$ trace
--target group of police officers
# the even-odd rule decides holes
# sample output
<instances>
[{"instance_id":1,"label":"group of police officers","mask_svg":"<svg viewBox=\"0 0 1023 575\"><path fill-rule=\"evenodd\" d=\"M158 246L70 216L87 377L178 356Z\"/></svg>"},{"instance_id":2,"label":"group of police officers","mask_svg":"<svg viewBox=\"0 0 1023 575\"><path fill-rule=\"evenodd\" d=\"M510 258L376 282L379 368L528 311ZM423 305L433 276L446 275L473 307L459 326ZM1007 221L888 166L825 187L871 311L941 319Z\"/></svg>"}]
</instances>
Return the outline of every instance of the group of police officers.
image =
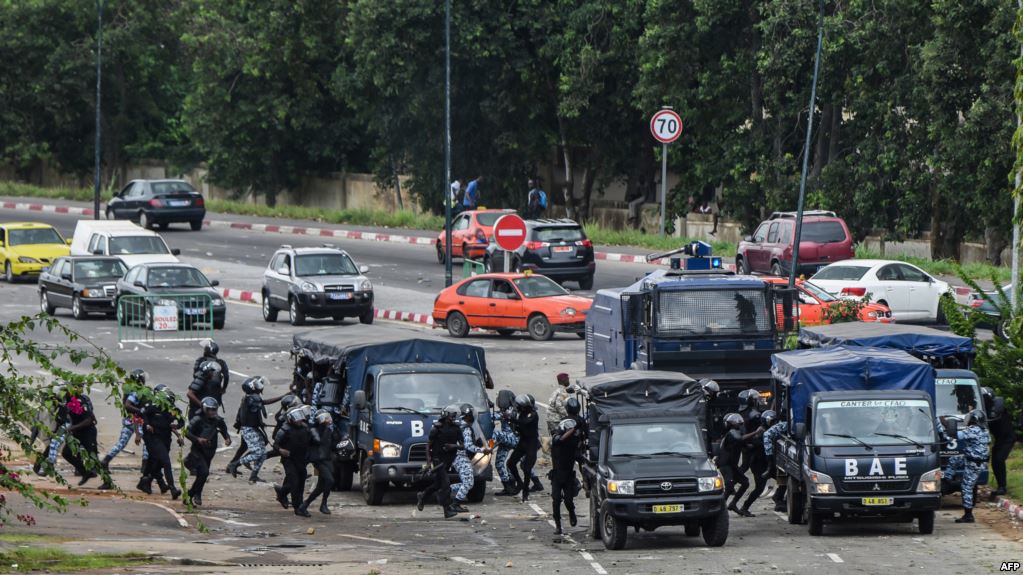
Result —
<instances>
[{"instance_id":1,"label":"group of police officers","mask_svg":"<svg viewBox=\"0 0 1023 575\"><path fill-rule=\"evenodd\" d=\"M309 517L308 508L320 497L319 512L329 515L328 498L333 487L335 447L344 441L342 426L334 423L346 413L348 400L335 373L317 379L300 367L290 393L269 399L262 396L266 383L262 377L248 377L241 385L243 396L233 425L243 440L225 471L238 478L240 466L250 470L249 482L260 482L259 471L267 459L279 456L285 475L282 484L274 486L278 503L300 516ZM221 436L228 447L231 443L227 425L221 414L231 374L215 342L209 342L193 367L193 380L187 391L187 425L175 405L176 395L163 383L149 389L144 370L132 371L123 402L124 419L117 443L100 461L106 479L100 488L111 488L107 466L132 440L143 445L141 476L136 488L151 495L154 480L161 491L178 500L182 493L175 485L171 453L172 439L192 443L184 464L194 478L187 493L193 505L202 505L202 495ZM750 510L774 474L774 442L788 427L753 389L738 393L738 410L715 421L710 407L721 392L716 381L700 380L706 397L708 428L723 427L711 449L724 480L727 508L742 517L754 517ZM477 423L475 409L468 404L446 406L429 433L425 474L430 486L417 493L417 508L422 512L427 501L434 498L447 519L469 510L464 506L474 485L473 457L492 452ZM961 479L964 513L957 523L972 523L977 478L990 459L998 488L992 495L1005 494L1006 476L1005 463L1015 440L1014 425L1003 400L984 387L985 410L972 409L956 434L963 453L952 458L944 474ZM574 500L584 485L575 474L576 464L584 461L589 426L581 413L578 389L563 372L547 408L546 426L550 437L552 512L556 534L562 533L561 506L566 507L571 527L577 524ZM528 502L530 493L545 489L534 470L541 444L537 403L530 394L515 395L506 390L499 393L500 425L493 433L495 465L503 487L496 496L519 496ZM99 459L95 417L89 396L67 386L59 386L56 417L46 456L35 464L37 474L47 465L53 467L59 453L73 466L82 486L98 475L86 463L89 456ZM778 482L773 498L775 511L785 510L785 483ZM266 434L267 405L280 404L270 435ZM318 480L307 497L304 493L309 465L315 468ZM69 435L76 439L74 448L66 440ZM457 475L457 482L451 483L449 474ZM303 381L316 382L309 390ZM752 490L747 472L753 474ZM939 433L946 434L939 420Z\"/></svg>"}]
</instances>

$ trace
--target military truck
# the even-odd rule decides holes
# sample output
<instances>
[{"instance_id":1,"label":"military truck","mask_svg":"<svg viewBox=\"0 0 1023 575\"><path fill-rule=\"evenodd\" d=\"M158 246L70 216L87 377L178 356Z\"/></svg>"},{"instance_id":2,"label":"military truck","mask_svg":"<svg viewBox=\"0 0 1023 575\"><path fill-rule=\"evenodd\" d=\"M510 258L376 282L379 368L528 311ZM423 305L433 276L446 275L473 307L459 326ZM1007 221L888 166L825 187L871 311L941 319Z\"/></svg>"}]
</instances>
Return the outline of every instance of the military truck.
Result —
<instances>
[{"instance_id":1,"label":"military truck","mask_svg":"<svg viewBox=\"0 0 1023 575\"><path fill-rule=\"evenodd\" d=\"M341 406L338 424L347 438L338 446L335 463L337 481L351 487L353 473L358 472L364 500L370 505L380 505L389 489L411 489L423 479L423 469L427 459L427 439L429 431L445 405L468 403L476 409L477 436L491 440L494 418L486 389L492 386L486 367L484 350L477 346L422 339L387 340L354 344L350 335L333 330L320 330L294 336L294 347L301 351L295 356L328 368L336 377L324 386L324 403ZM492 479L491 456L480 453L472 459L476 483L468 496L471 502L482 502L488 481Z\"/></svg>"},{"instance_id":2,"label":"military truck","mask_svg":"<svg viewBox=\"0 0 1023 575\"><path fill-rule=\"evenodd\" d=\"M822 535L824 523L850 518L883 518L917 522L921 534L933 533L935 512L941 504L940 440L935 424L934 400L935 394L934 369L929 364L902 351L875 348L837 347L779 353L772 359L780 418L788 423L788 430L775 444L776 465L788 484L788 523L807 523L810 535Z\"/></svg>"},{"instance_id":3,"label":"military truck","mask_svg":"<svg viewBox=\"0 0 1023 575\"><path fill-rule=\"evenodd\" d=\"M602 539L606 549L615 550L625 547L629 528L651 531L664 526L683 526L687 536L702 536L708 546L722 546L727 540L729 524L724 498L722 477L708 456L704 433L706 402L702 388L696 381L682 374L669 372L629 370L587 377L580 381L586 399L586 415L589 433L584 475L590 495L590 537Z\"/></svg>"},{"instance_id":4,"label":"military truck","mask_svg":"<svg viewBox=\"0 0 1023 575\"><path fill-rule=\"evenodd\" d=\"M919 325L852 322L822 326L801 328L799 337L800 347L815 348L839 345L893 349L901 350L929 363L936 368L936 412L943 425L949 427L951 421L961 424L966 414L975 409L986 410L982 398L980 378L970 368L976 353L973 339ZM953 456L962 454L957 440L953 437L941 447L942 468L948 470L948 461ZM942 492L946 494L959 491L962 476L945 474L942 478ZM986 466L978 479L978 485L988 484L988 471Z\"/></svg>"}]
</instances>

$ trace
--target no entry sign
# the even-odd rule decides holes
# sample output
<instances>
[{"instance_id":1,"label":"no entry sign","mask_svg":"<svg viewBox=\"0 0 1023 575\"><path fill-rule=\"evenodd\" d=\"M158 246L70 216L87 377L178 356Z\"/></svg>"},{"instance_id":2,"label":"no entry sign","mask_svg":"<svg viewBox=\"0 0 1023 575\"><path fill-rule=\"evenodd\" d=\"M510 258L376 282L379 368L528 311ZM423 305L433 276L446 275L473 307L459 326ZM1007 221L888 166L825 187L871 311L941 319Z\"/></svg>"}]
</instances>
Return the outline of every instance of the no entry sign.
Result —
<instances>
[{"instance_id":1,"label":"no entry sign","mask_svg":"<svg viewBox=\"0 0 1023 575\"><path fill-rule=\"evenodd\" d=\"M675 112L669 109L662 109L653 115L650 122L650 127L653 137L663 144L668 144L673 142L679 138L683 130L683 125L681 117Z\"/></svg>"},{"instance_id":2,"label":"no entry sign","mask_svg":"<svg viewBox=\"0 0 1023 575\"><path fill-rule=\"evenodd\" d=\"M526 237L526 226L524 220L516 214L507 214L499 218L494 225L494 233L495 241L502 250L509 251L514 251L521 247L525 241Z\"/></svg>"}]
</instances>

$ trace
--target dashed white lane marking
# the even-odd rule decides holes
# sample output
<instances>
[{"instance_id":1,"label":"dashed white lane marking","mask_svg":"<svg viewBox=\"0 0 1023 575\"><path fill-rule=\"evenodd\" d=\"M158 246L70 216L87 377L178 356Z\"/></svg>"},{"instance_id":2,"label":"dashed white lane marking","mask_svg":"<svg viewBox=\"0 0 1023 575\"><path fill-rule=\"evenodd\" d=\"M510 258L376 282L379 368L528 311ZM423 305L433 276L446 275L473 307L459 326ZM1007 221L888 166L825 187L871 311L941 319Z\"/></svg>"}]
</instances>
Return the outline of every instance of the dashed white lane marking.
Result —
<instances>
[{"instance_id":1,"label":"dashed white lane marking","mask_svg":"<svg viewBox=\"0 0 1023 575\"><path fill-rule=\"evenodd\" d=\"M589 562L594 560L593 556L587 552L583 551L580 551L581 555L584 560Z\"/></svg>"},{"instance_id":2,"label":"dashed white lane marking","mask_svg":"<svg viewBox=\"0 0 1023 575\"><path fill-rule=\"evenodd\" d=\"M248 378L249 376L243 373L233 370L229 370L229 373L236 375L243 378Z\"/></svg>"},{"instance_id":3,"label":"dashed white lane marking","mask_svg":"<svg viewBox=\"0 0 1023 575\"><path fill-rule=\"evenodd\" d=\"M590 565L598 575L608 575L608 572L597 562L596 562L591 554L585 551L580 550L580 554L583 560L589 563ZM547 513L535 503L529 501L529 506L536 512L538 516L542 517L547 515ZM561 537L574 545L576 544L575 540L569 535L566 534ZM552 518L547 521L552 527L556 526ZM454 556L452 559L458 561L461 559Z\"/></svg>"},{"instance_id":4,"label":"dashed white lane marking","mask_svg":"<svg viewBox=\"0 0 1023 575\"><path fill-rule=\"evenodd\" d=\"M470 559L458 556L454 556L450 558L453 561L469 565L477 565L477 563Z\"/></svg>"},{"instance_id":5,"label":"dashed white lane marking","mask_svg":"<svg viewBox=\"0 0 1023 575\"><path fill-rule=\"evenodd\" d=\"M844 563L844 560L838 555L834 553L826 553L827 557L833 561L835 563Z\"/></svg>"},{"instance_id":6,"label":"dashed white lane marking","mask_svg":"<svg viewBox=\"0 0 1023 575\"><path fill-rule=\"evenodd\" d=\"M153 346L143 342L133 342L137 345L140 345L147 348L151 349L155 349L154 348Z\"/></svg>"},{"instance_id":7,"label":"dashed white lane marking","mask_svg":"<svg viewBox=\"0 0 1023 575\"><path fill-rule=\"evenodd\" d=\"M373 542L393 546L402 546L405 544L389 540L366 537L346 534L338 534L337 537L343 537L353 539Z\"/></svg>"},{"instance_id":8,"label":"dashed white lane marking","mask_svg":"<svg viewBox=\"0 0 1023 575\"><path fill-rule=\"evenodd\" d=\"M260 524L254 524L237 521L229 519L225 519L213 516L199 514L198 517L209 520L213 520L227 524L244 527L256 527Z\"/></svg>"},{"instance_id":9,"label":"dashed white lane marking","mask_svg":"<svg viewBox=\"0 0 1023 575\"><path fill-rule=\"evenodd\" d=\"M774 514L782 520L784 521L788 521L788 519L787 515L781 512L775 511Z\"/></svg>"},{"instance_id":10,"label":"dashed white lane marking","mask_svg":"<svg viewBox=\"0 0 1023 575\"><path fill-rule=\"evenodd\" d=\"M599 575L608 575L608 573L599 563L590 561L590 565L595 571Z\"/></svg>"},{"instance_id":11,"label":"dashed white lane marking","mask_svg":"<svg viewBox=\"0 0 1023 575\"><path fill-rule=\"evenodd\" d=\"M538 515L542 516L546 515L546 512L535 503L529 501L529 505Z\"/></svg>"},{"instance_id":12,"label":"dashed white lane marking","mask_svg":"<svg viewBox=\"0 0 1023 575\"><path fill-rule=\"evenodd\" d=\"M155 502L149 501L145 501L145 503L155 506L164 510L170 514L175 518L178 523L180 527L187 528L189 527L189 524L185 518L180 514L174 510L162 504Z\"/></svg>"}]
</instances>

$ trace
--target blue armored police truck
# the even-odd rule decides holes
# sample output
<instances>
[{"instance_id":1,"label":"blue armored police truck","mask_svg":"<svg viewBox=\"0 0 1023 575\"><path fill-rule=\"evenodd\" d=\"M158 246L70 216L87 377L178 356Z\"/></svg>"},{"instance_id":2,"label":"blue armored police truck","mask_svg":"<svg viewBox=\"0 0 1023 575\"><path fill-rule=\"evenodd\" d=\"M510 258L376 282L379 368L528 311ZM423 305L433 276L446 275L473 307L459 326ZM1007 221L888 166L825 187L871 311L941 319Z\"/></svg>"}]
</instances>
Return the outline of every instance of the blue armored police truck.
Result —
<instances>
[{"instance_id":1,"label":"blue armored police truck","mask_svg":"<svg viewBox=\"0 0 1023 575\"><path fill-rule=\"evenodd\" d=\"M839 345L896 349L904 351L931 364L936 370L936 412L945 428L950 427L950 422L961 424L965 415L974 409L985 410L979 378L970 368L975 355L975 348L973 339L928 327L915 325L853 322L801 328L799 338L801 348L815 348ZM947 464L952 456L962 454L956 438L952 437L941 447L942 466L947 472L942 479L943 494L959 491L962 470L950 470ZM985 466L978 479L978 485L988 484L988 471Z\"/></svg>"},{"instance_id":2,"label":"blue armored police truck","mask_svg":"<svg viewBox=\"0 0 1023 575\"><path fill-rule=\"evenodd\" d=\"M324 403L340 404L338 422L348 437L337 449L335 467L350 486L352 473L358 472L363 495L368 505L380 505L387 490L413 487L420 480L427 457L427 440L430 429L446 405L471 404L476 412L476 437L492 438L494 417L486 389L492 386L486 367L484 350L477 346L422 339L387 340L368 343L352 343L350 336L334 330L322 330L294 336L294 345L316 364L327 364L336 376L323 393L330 395ZM491 456L480 453L472 459L476 481L468 497L471 502L482 501L488 481L492 479Z\"/></svg>"},{"instance_id":3,"label":"blue armored police truck","mask_svg":"<svg viewBox=\"0 0 1023 575\"><path fill-rule=\"evenodd\" d=\"M807 523L810 535L821 535L825 523L856 517L917 521L920 534L932 534L935 514L941 503L940 443L934 414L935 380L933 366L902 351L874 348L840 346L820 349L785 352L773 356L773 368L780 419L789 425L774 445L775 461L781 476L787 479L788 521L793 524Z\"/></svg>"}]
</instances>

